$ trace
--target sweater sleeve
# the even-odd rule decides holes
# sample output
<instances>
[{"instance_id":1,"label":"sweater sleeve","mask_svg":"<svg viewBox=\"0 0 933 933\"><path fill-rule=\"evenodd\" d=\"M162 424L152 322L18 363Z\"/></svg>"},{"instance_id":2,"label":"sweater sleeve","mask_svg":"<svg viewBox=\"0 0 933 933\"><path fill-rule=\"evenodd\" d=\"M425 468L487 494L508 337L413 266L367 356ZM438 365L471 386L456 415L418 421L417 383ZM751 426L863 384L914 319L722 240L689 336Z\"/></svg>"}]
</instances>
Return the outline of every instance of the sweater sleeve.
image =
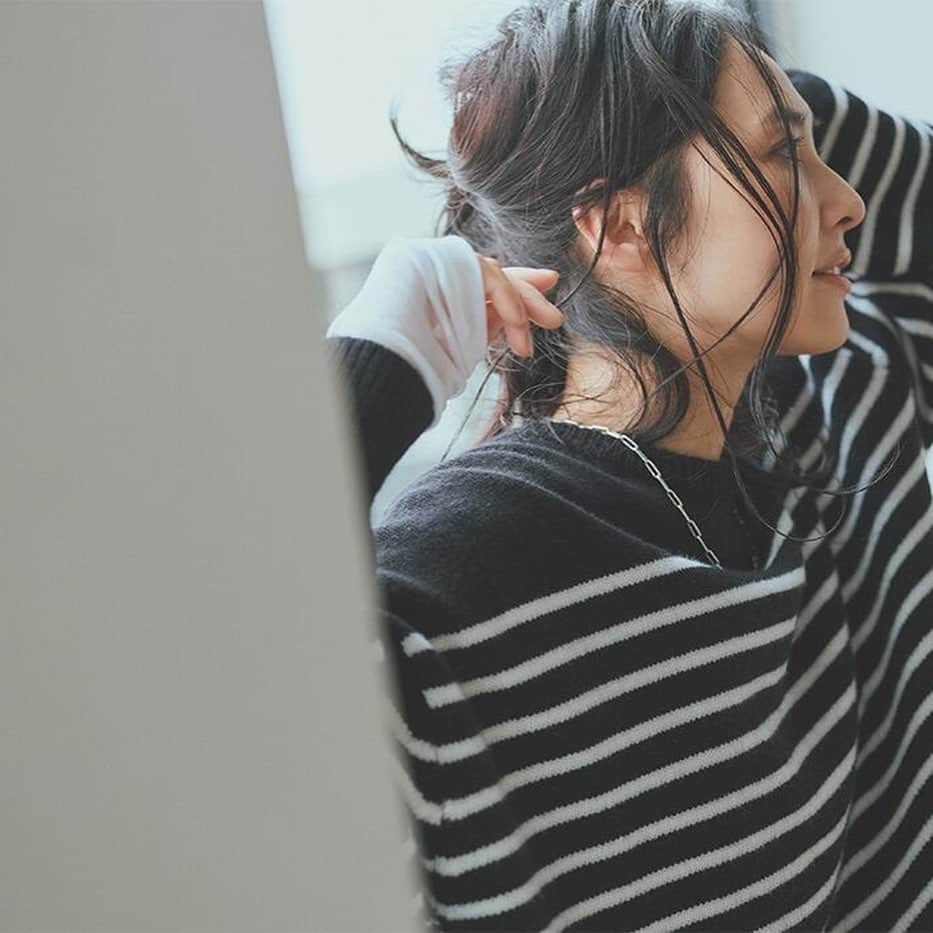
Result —
<instances>
[{"instance_id":1,"label":"sweater sleeve","mask_svg":"<svg viewBox=\"0 0 933 933\"><path fill-rule=\"evenodd\" d=\"M859 193L867 206L864 221L845 236L853 254L852 275L875 281L902 279L929 282L933 268L933 161L931 157L933 124L884 111L840 85L803 70L791 69L785 72L815 113L814 139L821 158Z\"/></svg>"},{"instance_id":2,"label":"sweater sleeve","mask_svg":"<svg viewBox=\"0 0 933 933\"><path fill-rule=\"evenodd\" d=\"M910 395L925 448L933 447L933 157L933 124L882 111L845 88L807 72L792 70L787 74L814 111L815 123L814 138L822 159L856 189L867 205L864 221L845 235L854 258L850 269L855 281L846 303L854 343L869 348L894 376L889 385L899 384Z\"/></svg>"},{"instance_id":3,"label":"sweater sleeve","mask_svg":"<svg viewBox=\"0 0 933 933\"><path fill-rule=\"evenodd\" d=\"M381 612L379 632L394 687L394 704L387 710L395 757L395 786L409 815L416 846L414 871L423 886L425 918L430 929L505 931L544 929L551 913L541 893L509 905L502 891L520 891L533 882L536 869L524 845L491 857L488 865L476 857L476 850L493 852L522 835L522 821L503 794L496 763L458 677L442 652L437 650L413 622L410 613L404 618L391 607L397 601L390 595L389 606ZM418 586L398 598L399 606L417 592ZM503 899L503 906L489 914L487 905ZM500 801L486 800L491 794ZM486 806L472 806L484 800Z\"/></svg>"},{"instance_id":4,"label":"sweater sleeve","mask_svg":"<svg viewBox=\"0 0 933 933\"><path fill-rule=\"evenodd\" d=\"M352 436L364 474L367 502L371 503L389 473L405 452L430 425L434 416L431 394L422 378L411 364L393 351L376 342L362 338L342 337L325 338L324 344L343 379L353 416Z\"/></svg>"},{"instance_id":5,"label":"sweater sleeve","mask_svg":"<svg viewBox=\"0 0 933 933\"><path fill-rule=\"evenodd\" d=\"M380 629L399 689L399 712L391 714L399 776L405 802L417 828L426 913L438 930L544 930L555 913L539 885L533 844L524 842L526 817L503 782L498 748L486 738L491 722L472 698L471 680L478 675L457 642L464 632L496 615L503 603L502 588L516 585L504 568L519 576L535 572L530 561L514 558L526 530L510 516L521 514L520 487L509 475L490 470L482 455L468 453L424 473L395 500L374 529L376 568L384 603Z\"/></svg>"},{"instance_id":6,"label":"sweater sleeve","mask_svg":"<svg viewBox=\"0 0 933 933\"><path fill-rule=\"evenodd\" d=\"M461 694L459 678L443 651L433 647L432 638L465 625L475 607L448 550L448 539L475 538L477 492L434 476L420 479L400 496L375 532L374 544L381 605L376 628L391 694L383 712L393 741L396 790L410 817L416 848L413 858L425 898L425 916L431 929L477 929L469 908L510 883L519 889L534 873L522 848L486 868L455 869L460 851L474 849L485 832L493 843L509 833L514 816L504 800L493 822L461 813L445 819L448 799L468 798L470 789L496 787L497 772L469 702L445 705L433 698ZM395 352L363 338L331 337L325 341L345 379L355 417L355 432L371 499L401 455L432 421L432 395L415 369ZM548 915L539 896L483 921L485 930L543 929ZM445 517L454 529L440 527L436 503L443 501ZM476 545L487 561L494 561L493 549Z\"/></svg>"}]
</instances>

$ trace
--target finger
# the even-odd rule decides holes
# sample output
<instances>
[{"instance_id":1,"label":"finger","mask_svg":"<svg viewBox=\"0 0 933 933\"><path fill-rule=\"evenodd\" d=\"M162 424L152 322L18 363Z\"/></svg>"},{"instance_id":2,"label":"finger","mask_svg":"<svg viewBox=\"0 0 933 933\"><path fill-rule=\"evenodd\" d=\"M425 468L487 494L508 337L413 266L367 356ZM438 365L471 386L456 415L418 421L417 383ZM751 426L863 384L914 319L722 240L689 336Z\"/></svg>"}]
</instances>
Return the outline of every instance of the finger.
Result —
<instances>
[{"instance_id":1,"label":"finger","mask_svg":"<svg viewBox=\"0 0 933 933\"><path fill-rule=\"evenodd\" d=\"M497 265L489 265L487 269L487 301L491 301L495 311L501 319L506 332L508 343L521 355L530 356L532 352L531 338L528 333L527 314L524 303L517 289Z\"/></svg>"},{"instance_id":2,"label":"finger","mask_svg":"<svg viewBox=\"0 0 933 933\"><path fill-rule=\"evenodd\" d=\"M506 327L520 327L526 323L527 315L522 298L513 282L498 265L490 264L486 268L485 287L487 305L491 302Z\"/></svg>"},{"instance_id":3,"label":"finger","mask_svg":"<svg viewBox=\"0 0 933 933\"><path fill-rule=\"evenodd\" d=\"M565 320L562 312L543 297L531 284L518 279L511 280L524 301L527 317L527 321L524 331L524 344L528 349L528 356L533 355L534 345L533 335L531 331L531 322L553 329L561 326Z\"/></svg>"},{"instance_id":4,"label":"finger","mask_svg":"<svg viewBox=\"0 0 933 933\"><path fill-rule=\"evenodd\" d=\"M548 300L528 282L517 279L513 282L519 290L525 303L527 313L530 319L540 326L551 329L561 326L566 318L561 310Z\"/></svg>"},{"instance_id":5,"label":"finger","mask_svg":"<svg viewBox=\"0 0 933 933\"><path fill-rule=\"evenodd\" d=\"M560 274L555 270L526 267L504 267L503 270L506 274L530 283L539 291L548 291L556 285Z\"/></svg>"}]
</instances>

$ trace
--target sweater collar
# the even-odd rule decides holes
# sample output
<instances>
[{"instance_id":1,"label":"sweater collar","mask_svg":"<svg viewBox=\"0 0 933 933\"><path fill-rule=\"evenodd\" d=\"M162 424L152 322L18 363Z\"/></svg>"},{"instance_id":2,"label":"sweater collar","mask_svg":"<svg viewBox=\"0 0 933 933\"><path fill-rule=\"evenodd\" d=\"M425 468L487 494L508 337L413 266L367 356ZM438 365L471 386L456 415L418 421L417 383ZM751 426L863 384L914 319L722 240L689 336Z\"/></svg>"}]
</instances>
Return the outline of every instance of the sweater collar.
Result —
<instances>
[{"instance_id":1,"label":"sweater collar","mask_svg":"<svg viewBox=\"0 0 933 933\"><path fill-rule=\"evenodd\" d=\"M621 473L638 473L653 483L657 482L639 456L621 440L595 429L576 425L565 421L526 419L515 430L538 439L548 440L578 452L589 459L594 459ZM637 441L638 447L657 467L664 479L674 486L677 492L684 490L703 499L703 489L713 494L736 487L732 461L726 451L718 461L670 450L657 445ZM769 475L765 468L742 462L739 467L743 481L753 484L758 477Z\"/></svg>"},{"instance_id":2,"label":"sweater collar","mask_svg":"<svg viewBox=\"0 0 933 933\"><path fill-rule=\"evenodd\" d=\"M638 442L639 449L655 464L666 483L680 499L688 515L699 524L707 542L731 568L729 572L752 579L763 571L738 569L741 562L729 562L728 552L747 545L746 531L747 519L739 521L738 513L748 516L728 452L716 461ZM514 441L526 440L539 447L537 455L545 448L577 458L581 463L596 465L603 471L618 478L650 508L650 503L666 502L664 490L640 457L622 441L598 430L560 421L523 419L501 435L504 441L510 435ZM750 497L768 522L776 523L787 489L773 472L754 464L738 462L738 471ZM778 572L801 561L801 544L794 539L789 545L778 548L778 557L766 565ZM774 538L752 524L756 550L763 557L769 553ZM659 523L678 522L678 536L685 533L672 509L665 509L657 514Z\"/></svg>"}]
</instances>

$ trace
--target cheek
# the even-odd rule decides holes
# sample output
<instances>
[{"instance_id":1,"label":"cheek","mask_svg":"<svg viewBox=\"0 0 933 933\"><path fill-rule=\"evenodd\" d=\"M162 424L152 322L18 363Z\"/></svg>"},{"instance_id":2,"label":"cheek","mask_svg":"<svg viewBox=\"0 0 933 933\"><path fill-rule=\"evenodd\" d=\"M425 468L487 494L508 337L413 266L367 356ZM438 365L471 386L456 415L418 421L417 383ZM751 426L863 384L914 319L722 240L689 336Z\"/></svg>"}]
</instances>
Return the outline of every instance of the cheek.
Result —
<instances>
[{"instance_id":1,"label":"cheek","mask_svg":"<svg viewBox=\"0 0 933 933\"><path fill-rule=\"evenodd\" d=\"M813 191L806 162L802 161L799 166L797 214L794 229L794 236L797 253L796 258L798 265L805 265L812 257L812 252L818 248L819 228L819 203L815 191ZM789 222L792 216L793 200L793 180L789 164L785 172L771 180Z\"/></svg>"},{"instance_id":2,"label":"cheek","mask_svg":"<svg viewBox=\"0 0 933 933\"><path fill-rule=\"evenodd\" d=\"M766 333L778 307L784 282L779 255L781 234L767 219L762 208L748 201L721 178L713 176L698 208L697 221L692 230L694 243L682 281L683 294L712 331L721 334L736 322L756 300L772 276L771 283L736 332L754 341ZM818 245L818 218L808 188L805 166L799 168L799 201L794 235L796 252L794 259L798 272L797 299L791 313L795 315L812 284L808 277ZM789 220L791 215L793 181L789 163L786 168L761 167ZM758 186L763 201L773 210L771 201Z\"/></svg>"},{"instance_id":3,"label":"cheek","mask_svg":"<svg viewBox=\"0 0 933 933\"><path fill-rule=\"evenodd\" d=\"M759 289L774 269L778 267L783 233L780 226L781 222L771 198L757 182L752 179L757 193L764 205L759 205L743 190L741 194L722 182L719 197L720 209L716 228L722 232L722 240L733 258L733 273L748 284L757 279ZM781 209L790 221L792 204L790 168L768 166L759 166L772 187ZM800 177L799 202L795 232L799 253L801 233L806 225L805 213L808 200L804 173L801 168Z\"/></svg>"},{"instance_id":4,"label":"cheek","mask_svg":"<svg viewBox=\"0 0 933 933\"><path fill-rule=\"evenodd\" d=\"M752 302L771 276L776 273L758 307L777 310L785 277L781 256L783 232L779 226L780 218L774 223L759 215L758 210L764 211L741 200L738 194L732 193L741 206L730 211L730 238L735 259L731 279L748 299L746 306ZM800 164L798 176L798 199L795 223L792 233L792 262L797 272L797 304L810 283L809 278L819 247L819 210L817 202L810 189L805 165ZM764 172L771 184L788 221L792 219L793 195L792 169L789 163L785 167ZM762 191L762 198L773 212L773 204Z\"/></svg>"},{"instance_id":5,"label":"cheek","mask_svg":"<svg viewBox=\"0 0 933 933\"><path fill-rule=\"evenodd\" d=\"M729 309L733 321L753 303L779 265L777 248L762 221L749 209L735 213L728 224L728 235L716 241L714 253L710 244L712 257L705 270L707 288L715 295L720 306ZM777 295L780 284L780 272L757 305L753 315L768 304L770 296Z\"/></svg>"}]
</instances>

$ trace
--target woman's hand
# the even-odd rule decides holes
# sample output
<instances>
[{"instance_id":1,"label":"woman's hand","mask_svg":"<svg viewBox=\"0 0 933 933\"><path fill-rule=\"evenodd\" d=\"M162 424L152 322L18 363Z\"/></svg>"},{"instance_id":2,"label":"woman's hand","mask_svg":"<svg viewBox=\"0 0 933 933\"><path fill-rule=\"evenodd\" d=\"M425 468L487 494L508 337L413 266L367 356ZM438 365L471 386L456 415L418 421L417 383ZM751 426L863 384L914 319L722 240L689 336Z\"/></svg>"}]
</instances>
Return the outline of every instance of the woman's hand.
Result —
<instances>
[{"instance_id":1,"label":"woman's hand","mask_svg":"<svg viewBox=\"0 0 933 933\"><path fill-rule=\"evenodd\" d=\"M531 335L531 322L550 329L558 327L564 322L564 314L541 294L556 285L559 274L553 270L524 267L501 267L495 259L476 253L482 270L484 292L486 300L487 345L494 340L505 327L508 343L518 355L529 357L533 354L533 343Z\"/></svg>"},{"instance_id":2,"label":"woman's hand","mask_svg":"<svg viewBox=\"0 0 933 933\"><path fill-rule=\"evenodd\" d=\"M448 400L462 392L472 372L483 362L490 344L505 327L509 345L520 357L532 355L531 322L550 329L561 325L564 315L541 294L556 285L557 273L549 270L520 267L501 268L495 260L476 253L465 238L450 235L438 238L393 237L383 246L359 292L329 325L325 336L362 338L382 345L410 363L422 378L432 396L434 415L430 428L438 423Z\"/></svg>"}]
</instances>

